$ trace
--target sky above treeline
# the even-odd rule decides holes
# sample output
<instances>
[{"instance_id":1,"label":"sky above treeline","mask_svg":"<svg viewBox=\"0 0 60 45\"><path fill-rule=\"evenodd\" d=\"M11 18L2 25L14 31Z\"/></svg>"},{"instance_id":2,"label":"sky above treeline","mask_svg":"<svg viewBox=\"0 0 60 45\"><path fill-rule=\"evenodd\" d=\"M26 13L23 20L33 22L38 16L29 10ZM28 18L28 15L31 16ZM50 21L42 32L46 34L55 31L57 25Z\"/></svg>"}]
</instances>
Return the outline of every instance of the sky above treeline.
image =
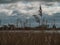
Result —
<instances>
[{"instance_id":1,"label":"sky above treeline","mask_svg":"<svg viewBox=\"0 0 60 45\"><path fill-rule=\"evenodd\" d=\"M39 24L35 22L34 18L33 15L38 15L39 14L38 10L39 12L39 8L41 4L43 16L47 19L49 24L51 25L52 21L53 23L53 18L57 19L56 20L56 26L59 27L60 25L59 26L60 22L60 0L1 0L0 3L0 19L2 20L2 24L6 24L11 23L15 24L17 18L20 18L18 19L23 20L24 23L24 20L28 18L30 22L31 23L33 23L31 24L35 26L39 25ZM34 21L32 21L33 19Z\"/></svg>"}]
</instances>

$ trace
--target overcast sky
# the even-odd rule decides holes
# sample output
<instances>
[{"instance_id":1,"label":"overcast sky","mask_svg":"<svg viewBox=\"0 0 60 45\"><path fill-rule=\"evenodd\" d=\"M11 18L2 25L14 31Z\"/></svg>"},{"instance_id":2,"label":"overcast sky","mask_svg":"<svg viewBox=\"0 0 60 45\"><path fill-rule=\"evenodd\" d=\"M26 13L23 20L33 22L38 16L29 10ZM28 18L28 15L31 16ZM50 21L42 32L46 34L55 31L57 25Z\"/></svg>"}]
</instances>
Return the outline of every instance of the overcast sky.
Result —
<instances>
[{"instance_id":1,"label":"overcast sky","mask_svg":"<svg viewBox=\"0 0 60 45\"><path fill-rule=\"evenodd\" d=\"M38 15L39 6L41 5L42 9L43 16L47 17L45 18L49 20L48 21L50 20L50 22L52 22L52 18L55 17L55 18L57 21L56 20L56 25L59 26L60 20L60 0L36 0L38 1L34 0L1 0L0 3L0 19L4 20L3 21L2 20L3 24L12 22L16 23L14 22L17 18L17 17L24 20L24 19L29 18L33 19L32 15ZM32 22L33 26L34 25L32 21L29 22ZM37 25L36 22L35 24ZM14 21L13 22L13 20L14 20Z\"/></svg>"}]
</instances>

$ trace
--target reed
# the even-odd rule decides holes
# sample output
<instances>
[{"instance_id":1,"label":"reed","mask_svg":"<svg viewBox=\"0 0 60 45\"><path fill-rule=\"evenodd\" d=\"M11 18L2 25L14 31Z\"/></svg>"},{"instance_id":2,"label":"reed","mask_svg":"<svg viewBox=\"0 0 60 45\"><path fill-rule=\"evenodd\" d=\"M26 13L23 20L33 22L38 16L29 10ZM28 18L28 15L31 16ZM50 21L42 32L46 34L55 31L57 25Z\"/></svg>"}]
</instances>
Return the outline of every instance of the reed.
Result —
<instances>
[{"instance_id":1,"label":"reed","mask_svg":"<svg viewBox=\"0 0 60 45\"><path fill-rule=\"evenodd\" d=\"M60 45L60 34L56 33L57 34L53 33L34 33L28 32L30 33L18 32L0 32L0 45Z\"/></svg>"}]
</instances>

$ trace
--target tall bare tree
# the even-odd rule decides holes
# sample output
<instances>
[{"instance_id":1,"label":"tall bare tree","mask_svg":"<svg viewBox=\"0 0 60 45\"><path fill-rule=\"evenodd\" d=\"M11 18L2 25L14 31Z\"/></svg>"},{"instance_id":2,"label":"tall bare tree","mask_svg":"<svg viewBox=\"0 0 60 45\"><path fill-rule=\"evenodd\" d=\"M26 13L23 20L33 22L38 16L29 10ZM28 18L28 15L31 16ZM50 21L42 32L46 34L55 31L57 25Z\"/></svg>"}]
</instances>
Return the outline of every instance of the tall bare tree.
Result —
<instances>
[{"instance_id":1,"label":"tall bare tree","mask_svg":"<svg viewBox=\"0 0 60 45\"><path fill-rule=\"evenodd\" d=\"M0 18L0 26L2 21Z\"/></svg>"},{"instance_id":2,"label":"tall bare tree","mask_svg":"<svg viewBox=\"0 0 60 45\"><path fill-rule=\"evenodd\" d=\"M42 8L40 4L39 10L39 14L42 18Z\"/></svg>"},{"instance_id":3,"label":"tall bare tree","mask_svg":"<svg viewBox=\"0 0 60 45\"><path fill-rule=\"evenodd\" d=\"M17 29L19 24L19 19L17 17L16 23Z\"/></svg>"}]
</instances>

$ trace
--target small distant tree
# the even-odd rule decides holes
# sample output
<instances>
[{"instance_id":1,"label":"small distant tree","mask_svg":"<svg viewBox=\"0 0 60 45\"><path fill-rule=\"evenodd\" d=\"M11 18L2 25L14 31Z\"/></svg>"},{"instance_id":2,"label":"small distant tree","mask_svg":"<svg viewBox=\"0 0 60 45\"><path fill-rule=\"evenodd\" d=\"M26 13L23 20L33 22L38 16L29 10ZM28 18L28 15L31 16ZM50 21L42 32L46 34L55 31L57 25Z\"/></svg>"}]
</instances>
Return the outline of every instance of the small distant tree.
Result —
<instances>
[{"instance_id":1,"label":"small distant tree","mask_svg":"<svg viewBox=\"0 0 60 45\"><path fill-rule=\"evenodd\" d=\"M2 20L0 18L0 27L1 25Z\"/></svg>"},{"instance_id":2,"label":"small distant tree","mask_svg":"<svg viewBox=\"0 0 60 45\"><path fill-rule=\"evenodd\" d=\"M21 28L22 27L22 23L23 23L21 19L19 20L20 24Z\"/></svg>"},{"instance_id":3,"label":"small distant tree","mask_svg":"<svg viewBox=\"0 0 60 45\"><path fill-rule=\"evenodd\" d=\"M26 27L28 22L28 19L26 19L24 23L25 28Z\"/></svg>"},{"instance_id":4,"label":"small distant tree","mask_svg":"<svg viewBox=\"0 0 60 45\"><path fill-rule=\"evenodd\" d=\"M55 19L55 18L54 16L53 23L53 28L56 28Z\"/></svg>"},{"instance_id":5,"label":"small distant tree","mask_svg":"<svg viewBox=\"0 0 60 45\"><path fill-rule=\"evenodd\" d=\"M17 28L18 28L19 22L19 18L18 20L17 18L16 23Z\"/></svg>"}]
</instances>

